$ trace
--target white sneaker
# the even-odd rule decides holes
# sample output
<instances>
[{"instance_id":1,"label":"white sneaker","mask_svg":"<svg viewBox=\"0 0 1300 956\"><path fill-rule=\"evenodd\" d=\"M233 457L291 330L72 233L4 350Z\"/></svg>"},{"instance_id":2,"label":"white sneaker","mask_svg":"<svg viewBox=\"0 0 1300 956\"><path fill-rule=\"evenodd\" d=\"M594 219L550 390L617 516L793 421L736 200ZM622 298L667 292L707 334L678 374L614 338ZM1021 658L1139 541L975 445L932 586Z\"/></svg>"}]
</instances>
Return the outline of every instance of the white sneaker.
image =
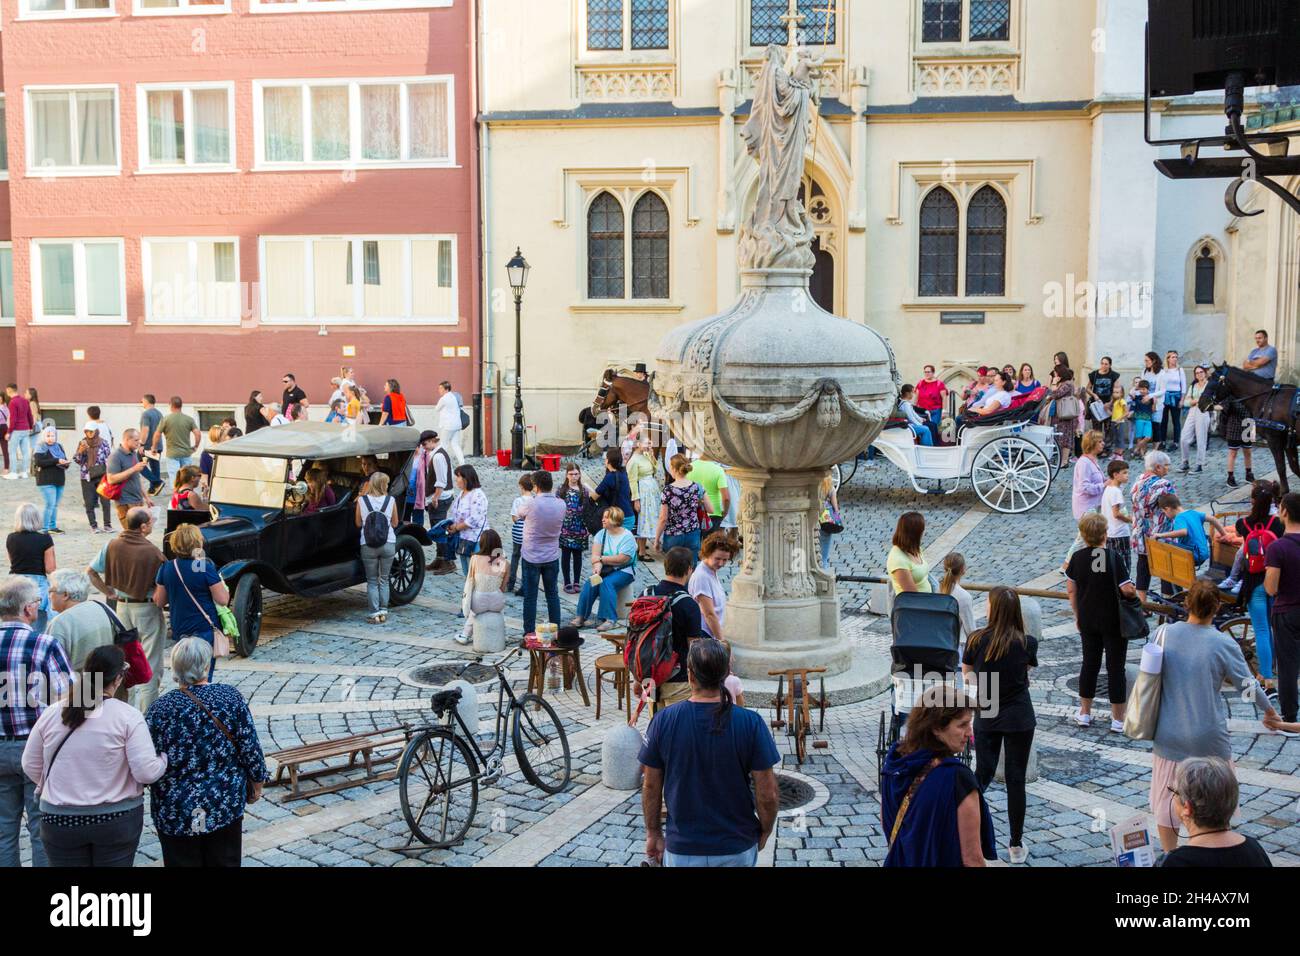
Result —
<instances>
[{"instance_id":1,"label":"white sneaker","mask_svg":"<svg viewBox=\"0 0 1300 956\"><path fill-rule=\"evenodd\" d=\"M1027 847L1023 846L1012 846L1008 848L1009 861L1013 864L1022 864L1026 862L1028 855Z\"/></svg>"},{"instance_id":2,"label":"white sneaker","mask_svg":"<svg viewBox=\"0 0 1300 956\"><path fill-rule=\"evenodd\" d=\"M1077 712L1073 717L1076 724L1081 727L1090 727L1092 722L1092 718L1091 714L1084 714L1081 712Z\"/></svg>"},{"instance_id":3,"label":"white sneaker","mask_svg":"<svg viewBox=\"0 0 1300 956\"><path fill-rule=\"evenodd\" d=\"M1124 721L1112 719L1110 722L1110 732L1124 734Z\"/></svg>"}]
</instances>

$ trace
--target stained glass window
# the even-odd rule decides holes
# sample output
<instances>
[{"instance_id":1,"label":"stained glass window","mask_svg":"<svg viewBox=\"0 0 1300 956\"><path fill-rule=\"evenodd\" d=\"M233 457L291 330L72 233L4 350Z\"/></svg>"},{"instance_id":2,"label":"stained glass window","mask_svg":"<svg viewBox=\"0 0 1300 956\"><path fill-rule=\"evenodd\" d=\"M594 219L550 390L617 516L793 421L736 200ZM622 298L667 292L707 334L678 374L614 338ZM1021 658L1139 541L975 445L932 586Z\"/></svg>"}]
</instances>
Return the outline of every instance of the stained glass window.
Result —
<instances>
[{"instance_id":1,"label":"stained glass window","mask_svg":"<svg viewBox=\"0 0 1300 956\"><path fill-rule=\"evenodd\" d=\"M589 50L621 50L623 46L623 0L587 0L587 45Z\"/></svg>"},{"instance_id":2,"label":"stained glass window","mask_svg":"<svg viewBox=\"0 0 1300 956\"><path fill-rule=\"evenodd\" d=\"M633 298L667 299L669 295L669 219L667 207L661 197L648 191L636 204L633 211Z\"/></svg>"},{"instance_id":3,"label":"stained glass window","mask_svg":"<svg viewBox=\"0 0 1300 956\"><path fill-rule=\"evenodd\" d=\"M967 296L999 296L1005 294L1005 271L1007 212L1006 205L1000 193L991 186L983 186L971 199L967 212L966 290Z\"/></svg>"},{"instance_id":4,"label":"stained glass window","mask_svg":"<svg viewBox=\"0 0 1300 956\"><path fill-rule=\"evenodd\" d=\"M922 11L922 42L960 42L962 37L962 0L924 0Z\"/></svg>"},{"instance_id":5,"label":"stained glass window","mask_svg":"<svg viewBox=\"0 0 1300 956\"><path fill-rule=\"evenodd\" d=\"M920 220L920 261L919 292L920 296L955 296L957 292L958 236L958 208L956 200L947 189L940 187L931 191L922 202Z\"/></svg>"},{"instance_id":6,"label":"stained glass window","mask_svg":"<svg viewBox=\"0 0 1300 956\"><path fill-rule=\"evenodd\" d=\"M633 49L667 49L669 45L669 0L631 0L631 45Z\"/></svg>"},{"instance_id":7,"label":"stained glass window","mask_svg":"<svg viewBox=\"0 0 1300 956\"><path fill-rule=\"evenodd\" d=\"M608 192L602 192L591 204L588 215L588 298L625 298L624 233L623 210L618 200Z\"/></svg>"},{"instance_id":8,"label":"stained glass window","mask_svg":"<svg viewBox=\"0 0 1300 956\"><path fill-rule=\"evenodd\" d=\"M1004 41L1010 39L1010 0L971 0L969 38L973 41Z\"/></svg>"}]
</instances>

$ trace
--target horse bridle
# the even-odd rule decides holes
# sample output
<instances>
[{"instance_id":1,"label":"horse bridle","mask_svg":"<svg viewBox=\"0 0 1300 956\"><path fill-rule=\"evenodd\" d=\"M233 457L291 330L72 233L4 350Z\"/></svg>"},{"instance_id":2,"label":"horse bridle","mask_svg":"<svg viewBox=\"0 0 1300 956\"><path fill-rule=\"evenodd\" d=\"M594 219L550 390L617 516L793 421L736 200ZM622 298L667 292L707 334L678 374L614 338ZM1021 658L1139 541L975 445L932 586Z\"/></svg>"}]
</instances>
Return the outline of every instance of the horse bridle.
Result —
<instances>
[{"instance_id":1,"label":"horse bridle","mask_svg":"<svg viewBox=\"0 0 1300 956\"><path fill-rule=\"evenodd\" d=\"M598 390L596 397L591 406L591 410L594 415L598 415L605 407L603 403L613 385L613 379L609 371L607 371Z\"/></svg>"}]
</instances>

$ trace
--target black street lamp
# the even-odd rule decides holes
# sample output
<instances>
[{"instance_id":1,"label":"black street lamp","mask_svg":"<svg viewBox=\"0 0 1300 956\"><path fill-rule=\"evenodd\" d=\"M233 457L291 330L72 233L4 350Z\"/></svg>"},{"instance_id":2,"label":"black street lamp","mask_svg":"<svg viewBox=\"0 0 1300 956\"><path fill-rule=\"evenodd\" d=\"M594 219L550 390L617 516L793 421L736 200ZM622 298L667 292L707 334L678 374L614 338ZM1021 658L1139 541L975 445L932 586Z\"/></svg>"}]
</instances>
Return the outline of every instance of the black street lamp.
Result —
<instances>
[{"instance_id":1,"label":"black street lamp","mask_svg":"<svg viewBox=\"0 0 1300 956\"><path fill-rule=\"evenodd\" d=\"M516 342L514 418L511 430L511 467L517 469L525 467L525 451L523 406L521 384L521 313L522 297L530 271L530 267L517 246L516 252L506 265L510 286L514 295L516 318Z\"/></svg>"}]
</instances>

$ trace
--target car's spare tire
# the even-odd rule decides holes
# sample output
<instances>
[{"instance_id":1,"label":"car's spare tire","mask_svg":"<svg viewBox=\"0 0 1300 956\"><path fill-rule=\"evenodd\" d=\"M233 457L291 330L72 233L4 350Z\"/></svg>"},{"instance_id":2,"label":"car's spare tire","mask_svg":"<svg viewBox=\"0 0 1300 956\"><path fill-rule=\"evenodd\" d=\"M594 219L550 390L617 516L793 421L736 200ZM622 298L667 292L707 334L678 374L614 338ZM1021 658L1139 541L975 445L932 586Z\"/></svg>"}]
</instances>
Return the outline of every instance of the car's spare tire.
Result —
<instances>
[{"instance_id":1,"label":"car's spare tire","mask_svg":"<svg viewBox=\"0 0 1300 956\"><path fill-rule=\"evenodd\" d=\"M255 573L246 573L239 578L235 587L232 604L234 613L240 632L235 648L240 655L247 658L251 656L258 642L262 618L263 602L262 587Z\"/></svg>"},{"instance_id":2,"label":"car's spare tire","mask_svg":"<svg viewBox=\"0 0 1300 956\"><path fill-rule=\"evenodd\" d=\"M420 592L423 586L426 570L423 547L418 540L409 535L399 535L396 540L395 552L390 574L390 590L389 607L401 606L411 603Z\"/></svg>"}]
</instances>

